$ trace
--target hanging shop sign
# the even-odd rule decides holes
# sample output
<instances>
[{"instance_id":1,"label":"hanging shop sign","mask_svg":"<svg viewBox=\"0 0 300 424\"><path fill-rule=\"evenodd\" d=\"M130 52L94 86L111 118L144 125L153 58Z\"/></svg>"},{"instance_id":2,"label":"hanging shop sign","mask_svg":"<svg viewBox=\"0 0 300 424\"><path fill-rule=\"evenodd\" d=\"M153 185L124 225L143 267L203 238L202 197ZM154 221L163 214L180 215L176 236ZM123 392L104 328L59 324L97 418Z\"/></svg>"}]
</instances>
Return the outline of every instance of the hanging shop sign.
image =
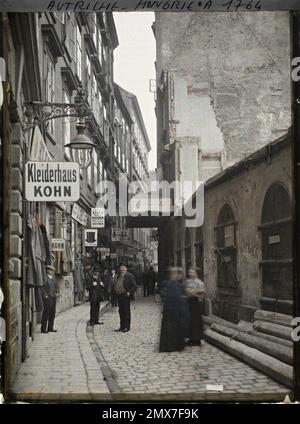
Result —
<instances>
[{"instance_id":1,"label":"hanging shop sign","mask_svg":"<svg viewBox=\"0 0 300 424\"><path fill-rule=\"evenodd\" d=\"M97 247L98 237L98 232L97 230L89 229L87 230L85 230L85 246L88 247Z\"/></svg>"},{"instance_id":2,"label":"hanging shop sign","mask_svg":"<svg viewBox=\"0 0 300 424\"><path fill-rule=\"evenodd\" d=\"M27 162L25 165L25 196L28 201L58 202L77 201L80 197L80 181L79 164L74 162Z\"/></svg>"},{"instance_id":3,"label":"hanging shop sign","mask_svg":"<svg viewBox=\"0 0 300 424\"><path fill-rule=\"evenodd\" d=\"M50 244L50 250L53 251L64 251L65 249L65 240L63 239L51 239Z\"/></svg>"},{"instance_id":4,"label":"hanging shop sign","mask_svg":"<svg viewBox=\"0 0 300 424\"><path fill-rule=\"evenodd\" d=\"M129 230L119 229L121 228L114 228L116 229L112 229L112 231L111 240L114 242L125 242L129 241Z\"/></svg>"},{"instance_id":5,"label":"hanging shop sign","mask_svg":"<svg viewBox=\"0 0 300 424\"><path fill-rule=\"evenodd\" d=\"M99 251L101 255L102 256L106 257L110 255L110 248L99 248Z\"/></svg>"},{"instance_id":6,"label":"hanging shop sign","mask_svg":"<svg viewBox=\"0 0 300 424\"><path fill-rule=\"evenodd\" d=\"M84 210L84 209L80 207L76 202L73 206L72 211L72 213L71 217L82 225L87 227L89 216Z\"/></svg>"},{"instance_id":7,"label":"hanging shop sign","mask_svg":"<svg viewBox=\"0 0 300 424\"><path fill-rule=\"evenodd\" d=\"M110 259L117 259L117 254L115 253L111 253L110 255Z\"/></svg>"},{"instance_id":8,"label":"hanging shop sign","mask_svg":"<svg viewBox=\"0 0 300 424\"><path fill-rule=\"evenodd\" d=\"M91 227L94 228L104 228L105 226L105 209L103 208L91 208Z\"/></svg>"},{"instance_id":9,"label":"hanging shop sign","mask_svg":"<svg viewBox=\"0 0 300 424\"><path fill-rule=\"evenodd\" d=\"M56 205L65 212L69 214L69 215L71 214L72 206L73 205L72 202L56 202Z\"/></svg>"}]
</instances>

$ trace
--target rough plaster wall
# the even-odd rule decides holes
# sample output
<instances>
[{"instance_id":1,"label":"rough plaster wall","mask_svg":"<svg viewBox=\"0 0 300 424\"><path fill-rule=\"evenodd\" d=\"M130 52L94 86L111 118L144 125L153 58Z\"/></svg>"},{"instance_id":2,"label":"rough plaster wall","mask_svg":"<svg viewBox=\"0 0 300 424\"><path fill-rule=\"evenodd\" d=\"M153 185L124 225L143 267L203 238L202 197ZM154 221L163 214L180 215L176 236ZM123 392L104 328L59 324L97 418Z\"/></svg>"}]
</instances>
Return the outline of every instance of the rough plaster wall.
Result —
<instances>
[{"instance_id":1,"label":"rough plaster wall","mask_svg":"<svg viewBox=\"0 0 300 424\"><path fill-rule=\"evenodd\" d=\"M242 304L259 307L259 300L261 296L262 283L261 270L259 266L261 259L261 235L258 227L261 223L261 214L265 195L272 183L280 181L292 192L292 164L291 149L289 147L273 160L270 167L263 163L249 171L225 182L210 190L205 195L204 240L204 279L208 292L209 297L213 297L216 289L217 279L217 269L215 249L215 233L214 229L217 223L219 213L224 204L228 203L232 207L237 223L237 275L242 291Z\"/></svg>"},{"instance_id":2,"label":"rough plaster wall","mask_svg":"<svg viewBox=\"0 0 300 424\"><path fill-rule=\"evenodd\" d=\"M192 89L184 78L178 78L174 77L175 95L174 99L175 103L174 112L175 113L174 120L179 121L176 127L176 134L178 138L183 137L199 137L200 139L199 148L206 152L210 151L215 152L221 151L224 147L223 138L222 134L217 124L214 110L211 104L210 97L206 94L207 90L203 93L202 85L194 85Z\"/></svg>"},{"instance_id":3,"label":"rough plaster wall","mask_svg":"<svg viewBox=\"0 0 300 424\"><path fill-rule=\"evenodd\" d=\"M223 13L219 12L203 13L165 13L156 13L157 65L158 78L163 69L168 70L179 78L185 79L190 89L202 87L197 95L209 96L214 110L218 126L222 133L227 149L228 165L242 158L286 132L290 124L290 37L288 12L259 12Z\"/></svg>"}]
</instances>

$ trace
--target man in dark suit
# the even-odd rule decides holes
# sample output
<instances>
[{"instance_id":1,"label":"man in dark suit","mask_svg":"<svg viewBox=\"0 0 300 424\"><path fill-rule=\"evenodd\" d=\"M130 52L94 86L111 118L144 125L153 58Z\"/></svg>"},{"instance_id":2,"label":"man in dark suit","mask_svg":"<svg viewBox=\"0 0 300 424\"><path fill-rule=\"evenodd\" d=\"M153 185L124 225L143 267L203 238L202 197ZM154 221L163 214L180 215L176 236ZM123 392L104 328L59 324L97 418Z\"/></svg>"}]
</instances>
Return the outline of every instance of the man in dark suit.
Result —
<instances>
[{"instance_id":1,"label":"man in dark suit","mask_svg":"<svg viewBox=\"0 0 300 424\"><path fill-rule=\"evenodd\" d=\"M46 265L47 274L47 278L43 288L42 294L43 298L43 305L44 305L41 324L41 332L43 333L54 332L58 332L54 328L54 322L56 311L56 300L58 288L57 282L55 276L55 268L50 265Z\"/></svg>"},{"instance_id":2,"label":"man in dark suit","mask_svg":"<svg viewBox=\"0 0 300 424\"><path fill-rule=\"evenodd\" d=\"M92 326L100 324L103 324L103 322L99 320L100 302L104 300L104 285L102 281L101 282L100 271L95 270L89 277L86 282L86 287L89 292L90 308L90 325Z\"/></svg>"},{"instance_id":3,"label":"man in dark suit","mask_svg":"<svg viewBox=\"0 0 300 424\"><path fill-rule=\"evenodd\" d=\"M120 328L114 331L126 332L130 331L131 319L130 303L130 299L135 291L137 287L135 279L133 275L127 271L127 267L124 263L119 266L119 275L117 281L115 285L115 290L117 297L119 307L120 323Z\"/></svg>"}]
</instances>

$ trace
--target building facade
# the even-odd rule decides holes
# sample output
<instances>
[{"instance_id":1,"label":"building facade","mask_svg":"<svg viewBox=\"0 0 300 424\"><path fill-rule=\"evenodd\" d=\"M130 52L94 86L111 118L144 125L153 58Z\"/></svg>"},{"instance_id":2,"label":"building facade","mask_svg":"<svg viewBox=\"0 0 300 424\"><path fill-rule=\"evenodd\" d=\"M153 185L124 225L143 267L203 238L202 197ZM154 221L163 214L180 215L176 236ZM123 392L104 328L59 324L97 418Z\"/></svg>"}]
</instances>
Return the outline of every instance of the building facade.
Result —
<instances>
[{"instance_id":1,"label":"building facade","mask_svg":"<svg viewBox=\"0 0 300 424\"><path fill-rule=\"evenodd\" d=\"M4 267L5 294L8 342L5 353L6 363L6 388L11 385L20 364L30 353L30 349L42 312L41 289L46 263L54 264L59 287L57 306L58 313L84 301L85 294L82 270L88 260L102 268L113 267L123 258L117 253L118 245L113 238L113 229L119 227L124 228L124 219L118 216L105 216L105 227L97 230L98 241L96 248L86 247L85 230L91 227L91 208L95 207L101 193L100 182L108 180L117 184L121 172L133 178L131 171L134 135L131 115L123 108L123 121L119 122L113 75L113 53L118 44L118 39L112 13L87 14L81 13L13 13L3 15L3 57L6 61L7 73L4 106L4 159L6 164L5 185L6 210L4 216L5 263L11 265ZM85 120L85 134L95 143L90 162L83 151L77 152L75 160L88 165L80 167L80 199L76 202L30 202L25 200L24 166L27 161L44 161L66 162L74 159L69 148L65 147L77 133L78 118L70 116L40 121L38 125L24 126L27 117L23 102L75 103L77 90L85 89L85 104L91 109L91 113ZM129 237L128 244L133 250L138 247L144 260L148 240L144 236L137 247ZM63 247L58 250L51 244L53 238L63 242ZM144 168L147 173L147 153L144 159ZM141 165L139 165L138 180L141 174Z\"/></svg>"}]
</instances>

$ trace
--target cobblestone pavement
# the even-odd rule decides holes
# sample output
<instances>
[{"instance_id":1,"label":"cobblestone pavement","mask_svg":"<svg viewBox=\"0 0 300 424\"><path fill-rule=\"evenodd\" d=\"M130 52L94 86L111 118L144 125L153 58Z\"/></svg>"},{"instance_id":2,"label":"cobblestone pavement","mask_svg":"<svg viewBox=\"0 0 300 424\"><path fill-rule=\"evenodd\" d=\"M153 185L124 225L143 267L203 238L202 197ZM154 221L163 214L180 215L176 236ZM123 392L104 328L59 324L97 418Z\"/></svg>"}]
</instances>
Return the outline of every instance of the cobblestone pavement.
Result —
<instances>
[{"instance_id":1,"label":"cobblestone pavement","mask_svg":"<svg viewBox=\"0 0 300 424\"><path fill-rule=\"evenodd\" d=\"M86 328L89 315L89 304L80 305L58 315L55 320L55 326L58 332L43 334L37 330L32 347L30 355L22 365L12 388L13 396L23 400L92 400L110 398L109 391L87 337Z\"/></svg>"},{"instance_id":2,"label":"cobblestone pavement","mask_svg":"<svg viewBox=\"0 0 300 424\"><path fill-rule=\"evenodd\" d=\"M55 323L59 332L44 334L37 332L32 347L30 357L22 364L12 389L14 396L17 400L93 400L126 399L213 400L283 400L289 390L266 376L215 347L206 343L201 347L187 347L183 352L165 353L158 353L161 316L161 307L152 297L147 299L139 298L132 303L132 330L128 333L117 333L113 331L119 327L118 308L111 308L103 315L104 325L92 327L88 327L89 303L71 309L57 316ZM219 392L210 390L207 385L223 385L223 390Z\"/></svg>"},{"instance_id":3,"label":"cobblestone pavement","mask_svg":"<svg viewBox=\"0 0 300 424\"><path fill-rule=\"evenodd\" d=\"M184 398L189 399L279 399L283 400L289 390L253 368L215 347L205 342L203 346L188 347L182 352L158 353L161 317L161 306L154 302L153 297L145 300L143 298L131 303L132 319L132 330L128 333L117 333L113 330L119 327L118 308L110 309L105 315L105 325L94 328L94 336L109 368L113 373L120 390L128 398L144 398L161 399L162 397L172 399ZM208 390L207 385L223 385L223 391L219 393Z\"/></svg>"}]
</instances>

